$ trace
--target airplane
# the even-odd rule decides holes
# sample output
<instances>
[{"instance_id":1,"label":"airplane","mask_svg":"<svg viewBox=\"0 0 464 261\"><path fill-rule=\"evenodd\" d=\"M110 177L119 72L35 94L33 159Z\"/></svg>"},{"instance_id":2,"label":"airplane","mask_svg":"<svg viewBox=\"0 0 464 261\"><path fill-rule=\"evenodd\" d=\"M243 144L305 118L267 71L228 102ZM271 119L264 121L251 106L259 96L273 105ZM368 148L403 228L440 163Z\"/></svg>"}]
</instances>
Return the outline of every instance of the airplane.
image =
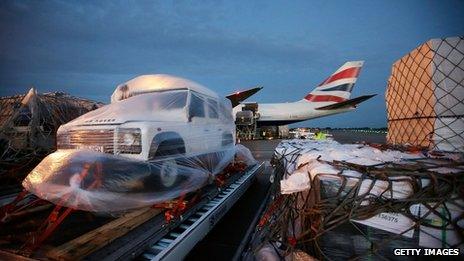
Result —
<instances>
[{"instance_id":1,"label":"airplane","mask_svg":"<svg viewBox=\"0 0 464 261\"><path fill-rule=\"evenodd\" d=\"M279 126L308 120L351 111L355 109L358 104L375 96L376 94L361 96L353 99L349 99L352 91L364 62L365 61L351 61L345 63L337 70L302 99L296 102L278 103L258 103L257 106L257 112L260 116L257 120L257 126ZM241 102L263 88L261 86L241 92L237 92L226 97L234 101L233 115L240 111L247 110L248 105L256 105L256 103L245 103Z\"/></svg>"}]
</instances>

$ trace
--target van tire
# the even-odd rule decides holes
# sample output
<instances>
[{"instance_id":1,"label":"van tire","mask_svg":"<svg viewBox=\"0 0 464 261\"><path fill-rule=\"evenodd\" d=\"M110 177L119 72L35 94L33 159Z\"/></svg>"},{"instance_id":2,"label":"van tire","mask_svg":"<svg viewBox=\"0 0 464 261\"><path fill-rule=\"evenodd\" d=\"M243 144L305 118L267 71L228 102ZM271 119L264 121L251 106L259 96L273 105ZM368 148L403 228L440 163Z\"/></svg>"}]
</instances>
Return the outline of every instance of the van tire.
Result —
<instances>
[{"instance_id":1,"label":"van tire","mask_svg":"<svg viewBox=\"0 0 464 261\"><path fill-rule=\"evenodd\" d=\"M179 168L177 162L173 159L169 159L162 161L160 168L160 175L159 173L160 180L160 184L165 188L169 188L173 186L176 182L178 180L179 172Z\"/></svg>"},{"instance_id":2,"label":"van tire","mask_svg":"<svg viewBox=\"0 0 464 261\"><path fill-rule=\"evenodd\" d=\"M173 158L168 158L160 161L159 172L159 185L163 188L168 189L176 185L176 184L180 179L180 173L178 161L175 157ZM174 155L181 155L185 154L185 148L184 143L182 139L174 139L172 140L168 140L160 143L154 156L155 160L158 157L168 157Z\"/></svg>"}]
</instances>

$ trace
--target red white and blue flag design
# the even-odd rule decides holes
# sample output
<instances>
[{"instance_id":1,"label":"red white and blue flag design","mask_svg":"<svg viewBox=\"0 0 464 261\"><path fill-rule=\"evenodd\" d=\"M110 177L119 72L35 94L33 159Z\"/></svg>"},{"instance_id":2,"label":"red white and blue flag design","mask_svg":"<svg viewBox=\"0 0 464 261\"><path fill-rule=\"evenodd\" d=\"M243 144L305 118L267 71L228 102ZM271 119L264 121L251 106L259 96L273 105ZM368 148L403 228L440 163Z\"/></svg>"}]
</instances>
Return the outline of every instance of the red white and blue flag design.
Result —
<instances>
[{"instance_id":1,"label":"red white and blue flag design","mask_svg":"<svg viewBox=\"0 0 464 261\"><path fill-rule=\"evenodd\" d=\"M335 72L315 88L312 92L305 96L305 100L312 102L342 102L348 100L351 94L353 88L364 62L362 61L350 61L352 62L347 62L342 66Z\"/></svg>"}]
</instances>

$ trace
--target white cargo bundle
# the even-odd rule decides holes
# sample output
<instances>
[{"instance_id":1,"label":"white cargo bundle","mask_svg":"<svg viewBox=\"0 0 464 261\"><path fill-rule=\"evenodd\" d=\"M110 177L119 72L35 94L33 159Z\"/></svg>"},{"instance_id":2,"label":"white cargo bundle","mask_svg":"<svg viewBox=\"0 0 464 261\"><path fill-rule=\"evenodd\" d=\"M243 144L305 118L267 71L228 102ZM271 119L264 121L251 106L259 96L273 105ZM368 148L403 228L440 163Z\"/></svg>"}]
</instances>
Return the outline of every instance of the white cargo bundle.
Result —
<instances>
[{"instance_id":1,"label":"white cargo bundle","mask_svg":"<svg viewBox=\"0 0 464 261\"><path fill-rule=\"evenodd\" d=\"M462 217L464 213L464 202L459 195L459 189L462 185L462 177L464 170L462 159L434 158L419 151L411 152L389 149L385 146L381 149L365 144L341 144L335 141L292 140L281 142L275 150L275 157L284 169L280 187L280 194L295 199L295 207L307 206L300 212L302 225L304 218L315 218L307 213L316 212L321 215L322 220L336 217L345 211L351 212L346 218L346 222L353 222L412 239L416 230L420 235L414 238L415 244L424 247L452 247L464 249L464 242L460 234L463 228ZM301 232L297 228L294 232L297 238ZM341 204L347 205L345 207L335 208ZM447 156L456 156L450 152ZM335 204L330 206L323 204Z\"/></svg>"},{"instance_id":2,"label":"white cargo bundle","mask_svg":"<svg viewBox=\"0 0 464 261\"><path fill-rule=\"evenodd\" d=\"M282 142L276 149L276 154L286 154L291 155L291 150L302 149L297 153L301 154L296 159L294 164L287 164L287 172L292 174L285 177L281 182L281 194L287 194L302 191L310 189L310 180L320 174L337 174L341 172L333 166L324 162L342 161L367 166L373 166L379 164L390 162L399 162L405 159L412 159L419 158L419 155L410 154L394 150L389 150L383 151L366 145L354 144L341 144L335 141L331 140L316 141L312 140L308 141L304 140L294 140L291 142ZM343 175L358 178L363 174L355 171L344 171ZM394 190L396 194L407 195L409 187L400 187ZM381 191L385 189L385 182L377 181L375 189Z\"/></svg>"}]
</instances>

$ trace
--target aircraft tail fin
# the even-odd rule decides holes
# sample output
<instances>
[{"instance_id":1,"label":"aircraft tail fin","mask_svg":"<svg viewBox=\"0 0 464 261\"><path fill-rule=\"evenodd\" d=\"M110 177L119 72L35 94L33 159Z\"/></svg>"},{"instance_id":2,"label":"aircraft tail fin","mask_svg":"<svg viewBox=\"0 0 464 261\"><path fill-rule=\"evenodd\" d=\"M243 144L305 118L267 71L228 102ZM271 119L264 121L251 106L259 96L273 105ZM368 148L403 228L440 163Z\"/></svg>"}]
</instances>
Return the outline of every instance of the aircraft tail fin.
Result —
<instances>
[{"instance_id":1,"label":"aircraft tail fin","mask_svg":"<svg viewBox=\"0 0 464 261\"><path fill-rule=\"evenodd\" d=\"M304 100L311 102L342 102L347 100L350 98L351 92L358 77L361 69L363 65L364 61L351 61L347 62L320 84L311 92L305 96Z\"/></svg>"}]
</instances>

